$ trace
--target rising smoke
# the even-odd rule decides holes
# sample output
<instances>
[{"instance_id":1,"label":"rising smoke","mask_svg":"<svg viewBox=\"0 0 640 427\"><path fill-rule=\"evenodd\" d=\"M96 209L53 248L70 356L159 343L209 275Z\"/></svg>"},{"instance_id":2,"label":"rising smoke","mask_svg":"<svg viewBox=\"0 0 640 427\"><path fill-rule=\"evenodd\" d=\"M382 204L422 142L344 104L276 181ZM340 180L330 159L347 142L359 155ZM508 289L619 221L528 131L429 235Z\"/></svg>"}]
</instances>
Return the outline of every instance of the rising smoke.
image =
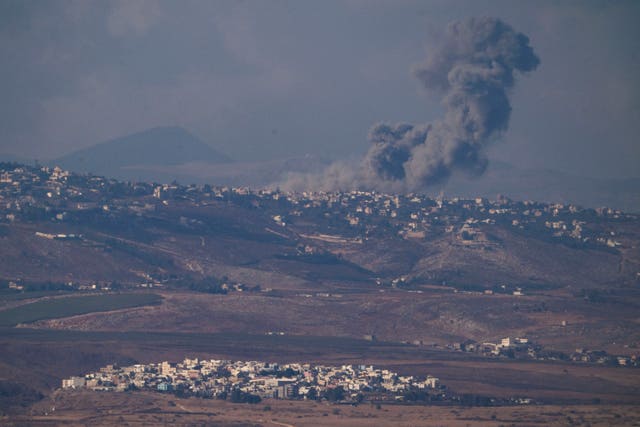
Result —
<instances>
[{"instance_id":1,"label":"rising smoke","mask_svg":"<svg viewBox=\"0 0 640 427\"><path fill-rule=\"evenodd\" d=\"M530 45L528 37L514 31L512 27L498 19L485 17L451 23L439 45L429 54L425 62L414 67L413 72L429 94L441 96L445 112L444 117L431 123L418 125L378 123L370 129L369 138L372 145L359 166L355 168L346 164L337 163L329 167L321 177L297 177L289 182L289 187L331 190L362 188L369 189L414 191L445 182L455 170L477 175L482 174L488 162L483 150L489 143L499 138L508 127L511 110L508 94L514 83L514 72L532 72L540 62Z\"/></svg>"}]
</instances>

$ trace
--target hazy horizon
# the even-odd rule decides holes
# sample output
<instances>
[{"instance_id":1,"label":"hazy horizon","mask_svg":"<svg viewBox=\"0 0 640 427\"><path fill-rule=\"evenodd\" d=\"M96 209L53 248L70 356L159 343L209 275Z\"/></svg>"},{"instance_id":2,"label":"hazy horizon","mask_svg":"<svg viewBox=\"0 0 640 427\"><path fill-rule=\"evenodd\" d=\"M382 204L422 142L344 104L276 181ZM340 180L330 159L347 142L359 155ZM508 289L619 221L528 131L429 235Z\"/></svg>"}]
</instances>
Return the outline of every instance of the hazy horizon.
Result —
<instances>
[{"instance_id":1,"label":"hazy horizon","mask_svg":"<svg viewBox=\"0 0 640 427\"><path fill-rule=\"evenodd\" d=\"M361 157L368 149L367 132L377 122L429 123L443 116L441 98L425 91L410 71L431 55L451 22L474 16L497 17L528 37L541 62L537 70L521 77L509 93L512 111L508 129L485 148L488 161L502 161L523 169L551 169L567 174L592 178L637 178L640 85L637 78L640 5L634 2L542 2L513 4L509 2L400 2L372 1L291 2L274 0L267 2L72 2L2 2L0 52L10 60L0 81L3 90L0 153L45 161L109 140L158 126L180 126L237 161L273 160L317 154L332 160Z\"/></svg>"}]
</instances>

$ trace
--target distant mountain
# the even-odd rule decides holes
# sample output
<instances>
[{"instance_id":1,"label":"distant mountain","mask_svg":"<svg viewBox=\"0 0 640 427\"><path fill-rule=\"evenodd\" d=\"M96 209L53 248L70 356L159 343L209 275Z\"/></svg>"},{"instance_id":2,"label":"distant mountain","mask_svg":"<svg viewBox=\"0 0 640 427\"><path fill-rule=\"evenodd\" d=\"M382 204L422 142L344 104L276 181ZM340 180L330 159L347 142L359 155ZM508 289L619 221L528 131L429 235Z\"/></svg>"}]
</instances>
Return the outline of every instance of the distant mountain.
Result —
<instances>
[{"instance_id":1,"label":"distant mountain","mask_svg":"<svg viewBox=\"0 0 640 427\"><path fill-rule=\"evenodd\" d=\"M88 172L100 175L124 179L136 178L136 169L148 167L168 167L196 161L214 164L230 162L227 156L217 151L181 127L157 127L137 133L111 140L83 149L74 152L50 162L65 169L81 172Z\"/></svg>"},{"instance_id":2,"label":"distant mountain","mask_svg":"<svg viewBox=\"0 0 640 427\"><path fill-rule=\"evenodd\" d=\"M304 173L319 174L332 162L321 157L310 155L299 157L233 162L180 127L160 127L110 141L76 152L52 162L66 169L81 172L87 172L125 180L167 182L175 180L184 184L190 183L257 187L276 186L283 183L291 173ZM429 195L436 196L442 191L447 198L455 197L472 198L480 196L493 199L500 194L515 200L530 200L576 204L587 207L607 206L631 212L640 212L640 178L618 179L602 179L577 176L554 170L544 169L521 169L510 164L498 161L492 161L483 176L470 178L456 173L446 184L423 190Z\"/></svg>"},{"instance_id":3,"label":"distant mountain","mask_svg":"<svg viewBox=\"0 0 640 427\"><path fill-rule=\"evenodd\" d=\"M200 161L184 163L179 165L161 166L152 165L136 167L135 172L137 181L169 182L176 180L181 183L209 184L233 186L246 186L259 188L283 182L290 173L321 173L331 162L318 156L306 155L306 156L277 159L270 159L259 161L240 161L224 164L214 164L210 162Z\"/></svg>"}]
</instances>

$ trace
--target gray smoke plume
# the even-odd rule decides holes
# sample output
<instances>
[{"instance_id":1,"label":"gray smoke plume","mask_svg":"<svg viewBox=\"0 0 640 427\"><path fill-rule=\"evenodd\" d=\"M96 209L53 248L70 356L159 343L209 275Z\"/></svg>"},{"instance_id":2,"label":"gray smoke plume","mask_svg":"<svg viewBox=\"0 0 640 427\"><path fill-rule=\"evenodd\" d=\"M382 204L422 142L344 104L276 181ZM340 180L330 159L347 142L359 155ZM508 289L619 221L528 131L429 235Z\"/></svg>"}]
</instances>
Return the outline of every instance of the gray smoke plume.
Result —
<instances>
[{"instance_id":1,"label":"gray smoke plume","mask_svg":"<svg viewBox=\"0 0 640 427\"><path fill-rule=\"evenodd\" d=\"M487 144L499 138L508 126L511 110L508 93L514 84L514 72L530 72L538 66L539 60L525 35L515 32L512 27L498 19L486 17L451 23L442 41L428 56L425 62L415 67L412 71L429 93L441 96L446 113L442 119L423 125L377 123L370 129L369 139L372 144L359 169L337 164L329 168L323 177L302 180L327 189L371 188L415 191L445 181L456 169L477 175L483 173L488 163L483 151Z\"/></svg>"}]
</instances>

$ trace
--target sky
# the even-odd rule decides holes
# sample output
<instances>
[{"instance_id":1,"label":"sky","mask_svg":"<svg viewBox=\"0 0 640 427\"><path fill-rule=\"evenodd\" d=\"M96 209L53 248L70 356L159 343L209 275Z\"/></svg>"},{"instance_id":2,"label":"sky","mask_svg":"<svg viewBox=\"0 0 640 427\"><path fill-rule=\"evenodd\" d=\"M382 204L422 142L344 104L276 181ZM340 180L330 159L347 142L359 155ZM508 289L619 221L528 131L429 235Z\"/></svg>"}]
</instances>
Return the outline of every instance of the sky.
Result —
<instances>
[{"instance_id":1,"label":"sky","mask_svg":"<svg viewBox=\"0 0 640 427\"><path fill-rule=\"evenodd\" d=\"M541 63L535 71L520 76L510 92L512 112L508 131L488 147L489 161L504 161L521 168L546 168L583 176L606 178L640 177L640 1L468 1L340 0L182 1L0 0L0 153L42 160L51 159L100 142L156 126L180 125L236 160L276 159L314 154L330 159L357 158L368 150L367 133L379 121L421 123L433 121L444 114L439 98L425 91L410 71L425 60L450 22L473 16L497 17L527 36Z\"/></svg>"}]
</instances>

